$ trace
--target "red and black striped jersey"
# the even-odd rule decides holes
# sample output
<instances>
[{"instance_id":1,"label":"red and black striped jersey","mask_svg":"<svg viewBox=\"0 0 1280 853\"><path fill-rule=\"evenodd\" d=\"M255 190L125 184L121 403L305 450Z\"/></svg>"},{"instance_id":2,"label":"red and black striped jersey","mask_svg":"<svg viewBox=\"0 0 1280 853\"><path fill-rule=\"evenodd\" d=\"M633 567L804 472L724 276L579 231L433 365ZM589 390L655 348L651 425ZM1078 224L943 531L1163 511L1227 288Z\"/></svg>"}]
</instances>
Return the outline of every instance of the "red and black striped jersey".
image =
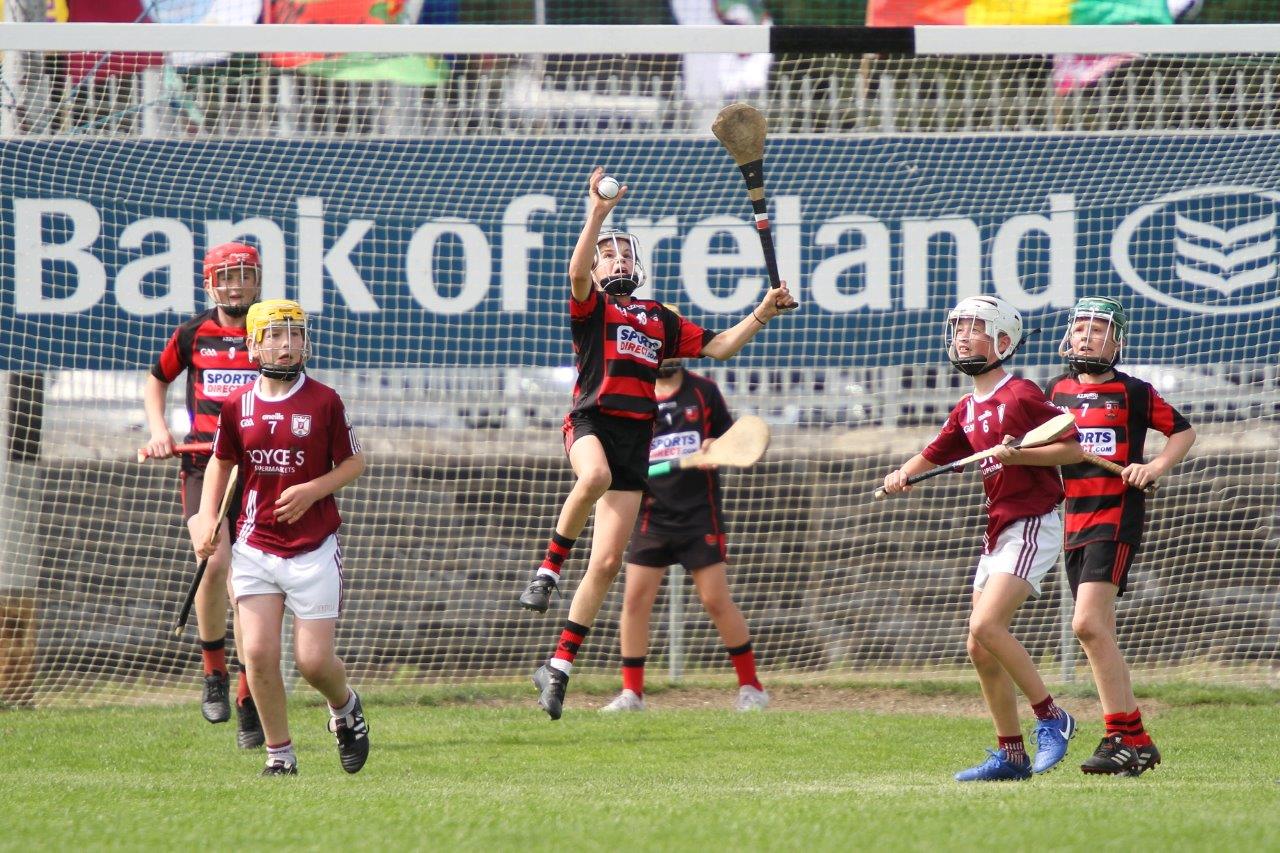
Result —
<instances>
[{"instance_id":1,"label":"red and black striped jersey","mask_svg":"<svg viewBox=\"0 0 1280 853\"><path fill-rule=\"evenodd\" d=\"M192 426L185 442L209 442L213 439L222 405L234 392L254 381L258 375L256 368L249 360L244 329L219 325L216 307L200 314L177 327L151 370L153 376L168 385L185 371L187 375L186 403ZM184 455L183 470L203 469L207 462L207 456Z\"/></svg>"},{"instance_id":2,"label":"red and black striped jersey","mask_svg":"<svg viewBox=\"0 0 1280 853\"><path fill-rule=\"evenodd\" d=\"M1052 404L1075 415L1083 449L1123 466L1143 462L1147 429L1155 429L1168 436L1190 428L1190 423L1146 382L1117 371L1113 379L1101 384L1082 383L1074 374L1064 374L1049 381L1045 388ZM1062 467L1066 491L1066 548L1077 548L1094 541L1116 541L1140 545L1145 517L1145 493L1129 487L1116 475L1086 462Z\"/></svg>"},{"instance_id":3,"label":"red and black striped jersey","mask_svg":"<svg viewBox=\"0 0 1280 853\"><path fill-rule=\"evenodd\" d=\"M703 348L716 335L686 320L656 301L633 299L624 307L610 297L594 289L585 301L570 299L570 317L578 376L574 391L573 412L597 410L605 414L639 420L652 420L655 412L655 386L658 366L665 359L698 356Z\"/></svg>"},{"instance_id":4,"label":"red and black striped jersey","mask_svg":"<svg viewBox=\"0 0 1280 853\"><path fill-rule=\"evenodd\" d=\"M709 379L684 370L681 385L671 397L658 398L655 432L650 451L650 464L676 460L699 450L705 440L722 436L734 422L717 384ZM649 480L637 524L637 530L668 535L697 535L722 532L720 475L714 470L705 471L691 468L670 475Z\"/></svg>"}]
</instances>

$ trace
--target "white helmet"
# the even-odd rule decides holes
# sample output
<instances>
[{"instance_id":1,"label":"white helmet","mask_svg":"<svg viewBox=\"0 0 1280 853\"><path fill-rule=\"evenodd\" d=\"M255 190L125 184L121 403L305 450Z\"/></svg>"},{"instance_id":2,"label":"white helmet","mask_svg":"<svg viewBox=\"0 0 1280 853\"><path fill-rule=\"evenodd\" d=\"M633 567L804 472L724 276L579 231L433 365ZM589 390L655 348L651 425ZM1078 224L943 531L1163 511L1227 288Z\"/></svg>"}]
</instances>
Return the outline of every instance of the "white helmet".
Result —
<instances>
[{"instance_id":1,"label":"white helmet","mask_svg":"<svg viewBox=\"0 0 1280 853\"><path fill-rule=\"evenodd\" d=\"M637 289L643 286L648 277L640 255L640 244L635 235L618 229L611 228L600 232L597 237L593 262L593 270L601 261L601 246L609 243L615 258L623 255L622 245L627 244L632 264L632 273L610 274L597 282L604 291L613 296L629 296Z\"/></svg>"},{"instance_id":2,"label":"white helmet","mask_svg":"<svg viewBox=\"0 0 1280 853\"><path fill-rule=\"evenodd\" d=\"M964 298L949 312L946 341L948 358L957 369L970 376L980 375L1002 364L1015 353L1023 340L1023 322L1020 312L1010 304L998 298L986 295ZM986 358L979 356L959 357L954 347L957 328L965 320L983 320L986 334L992 339L997 360L989 365ZM1008 343L1001 348L1000 335L1007 335Z\"/></svg>"}]
</instances>

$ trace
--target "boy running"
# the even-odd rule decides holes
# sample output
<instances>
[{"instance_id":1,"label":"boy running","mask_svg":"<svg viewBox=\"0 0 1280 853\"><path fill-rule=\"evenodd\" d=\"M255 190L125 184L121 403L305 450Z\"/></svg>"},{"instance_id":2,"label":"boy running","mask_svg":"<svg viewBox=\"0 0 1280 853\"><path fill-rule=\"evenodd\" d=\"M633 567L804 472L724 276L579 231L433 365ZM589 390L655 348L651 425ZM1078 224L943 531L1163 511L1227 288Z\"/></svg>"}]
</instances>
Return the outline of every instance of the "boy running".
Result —
<instances>
[{"instance_id":1,"label":"boy running","mask_svg":"<svg viewBox=\"0 0 1280 853\"><path fill-rule=\"evenodd\" d=\"M338 393L305 375L303 369L311 350L305 314L295 301L271 300L254 305L247 317L247 342L261 373L256 382L233 395L222 408L198 514L188 523L202 558L217 549L207 543L231 468L238 464L243 485L243 505L231 562L231 584L240 615L241 649L265 733L268 755L263 775L296 775L297 763L289 732L285 693L280 670L280 640L285 606L295 617L295 662L302 677L326 697L343 770L353 774L363 767L369 751L368 731L359 697L348 686L344 665L335 652L335 631L342 604L343 576L337 531L341 523L333 493L358 478L366 465Z\"/></svg>"},{"instance_id":2,"label":"boy running","mask_svg":"<svg viewBox=\"0 0 1280 853\"><path fill-rule=\"evenodd\" d=\"M1062 523L1056 509L1065 494L1056 466L1079 461L1082 453L1073 431L1052 444L1017 451L1006 444L1060 414L1034 383L1008 374L1003 367L1023 342L1023 323L1019 312L1001 299L983 296L963 299L948 315L948 358L957 369L973 378L974 390L954 407L940 433L925 449L883 480L887 493L904 492L907 478L982 450L998 448L996 456L980 462L989 518L976 571L967 645L997 734L997 747L985 762L955 774L956 781L1022 780L1049 770L1064 759L1076 720L1056 705L1027 651L1008 629L1015 613L1029 596L1039 596L1042 580L1055 563L1062 547ZM1037 719L1035 762L1028 758L1021 731L1014 685L1027 699Z\"/></svg>"},{"instance_id":3,"label":"boy running","mask_svg":"<svg viewBox=\"0 0 1280 853\"><path fill-rule=\"evenodd\" d=\"M1127 589L1129 572L1140 547L1145 519L1145 487L1167 473L1185 457L1197 437L1190 424L1147 383L1114 369L1127 338L1128 319L1121 303L1109 298L1084 298L1075 304L1060 349L1070 371L1049 381L1046 390L1053 404L1075 416L1084 450L1118 463L1124 470L1119 476L1087 463L1062 466L1066 492L1066 569L1075 605L1072 627L1088 657L1104 714L1105 734L1093 755L1080 766L1085 774L1138 775L1160 763L1161 755L1145 729L1132 687L1129 670L1118 644L1115 602ZM1142 462L1147 430L1155 429L1169 437L1164 449L1149 462Z\"/></svg>"}]
</instances>

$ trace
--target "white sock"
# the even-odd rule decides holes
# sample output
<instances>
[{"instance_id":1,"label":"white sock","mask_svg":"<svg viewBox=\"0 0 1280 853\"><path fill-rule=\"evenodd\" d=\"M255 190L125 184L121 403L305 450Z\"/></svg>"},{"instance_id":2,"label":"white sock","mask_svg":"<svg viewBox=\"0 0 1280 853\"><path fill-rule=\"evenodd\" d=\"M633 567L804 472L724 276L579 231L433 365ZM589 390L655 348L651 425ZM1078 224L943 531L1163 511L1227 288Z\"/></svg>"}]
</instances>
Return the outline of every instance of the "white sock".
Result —
<instances>
[{"instance_id":1,"label":"white sock","mask_svg":"<svg viewBox=\"0 0 1280 853\"><path fill-rule=\"evenodd\" d=\"M550 569L541 566L536 573L537 576L545 575L551 577L558 585L559 575Z\"/></svg>"},{"instance_id":2,"label":"white sock","mask_svg":"<svg viewBox=\"0 0 1280 853\"><path fill-rule=\"evenodd\" d=\"M567 676L572 672L573 664L560 658L553 658L548 661L548 666L561 672Z\"/></svg>"},{"instance_id":3,"label":"white sock","mask_svg":"<svg viewBox=\"0 0 1280 853\"><path fill-rule=\"evenodd\" d=\"M349 688L349 695L347 701L341 708L336 708L329 706L329 712L334 719L341 719L351 714L355 707L356 699L356 695L354 691Z\"/></svg>"},{"instance_id":4,"label":"white sock","mask_svg":"<svg viewBox=\"0 0 1280 853\"><path fill-rule=\"evenodd\" d=\"M291 740L290 740L279 746L269 746L267 749L267 764L269 765L282 762L288 765L296 765L297 761Z\"/></svg>"}]
</instances>

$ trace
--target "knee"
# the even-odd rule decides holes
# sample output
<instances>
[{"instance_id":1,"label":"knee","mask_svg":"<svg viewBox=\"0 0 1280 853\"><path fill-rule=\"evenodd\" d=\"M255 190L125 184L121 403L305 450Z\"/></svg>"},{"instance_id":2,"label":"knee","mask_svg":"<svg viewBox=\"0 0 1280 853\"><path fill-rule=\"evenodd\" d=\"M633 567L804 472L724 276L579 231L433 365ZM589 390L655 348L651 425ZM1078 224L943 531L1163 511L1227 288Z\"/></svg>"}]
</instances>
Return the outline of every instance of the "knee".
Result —
<instances>
[{"instance_id":1,"label":"knee","mask_svg":"<svg viewBox=\"0 0 1280 853\"><path fill-rule=\"evenodd\" d=\"M732 614L736 608L731 599L727 596L712 596L702 600L703 605L710 619L714 622L718 622L723 618Z\"/></svg>"},{"instance_id":2,"label":"knee","mask_svg":"<svg viewBox=\"0 0 1280 853\"><path fill-rule=\"evenodd\" d=\"M580 487L593 499L597 499L610 489L612 481L611 472L607 466L592 467L582 472L578 481Z\"/></svg>"},{"instance_id":3,"label":"knee","mask_svg":"<svg viewBox=\"0 0 1280 853\"><path fill-rule=\"evenodd\" d=\"M1110 633L1108 626L1101 619L1076 613L1072 622L1072 631L1082 645L1089 646L1105 639Z\"/></svg>"},{"instance_id":4,"label":"knee","mask_svg":"<svg viewBox=\"0 0 1280 853\"><path fill-rule=\"evenodd\" d=\"M982 648L984 655L989 647L1003 634L1007 633L1007 628L996 621L985 618L972 618L970 622L969 643L971 648L975 645Z\"/></svg>"},{"instance_id":5,"label":"knee","mask_svg":"<svg viewBox=\"0 0 1280 853\"><path fill-rule=\"evenodd\" d=\"M619 574L623 561L622 553L602 555L593 554L588 569L602 579L612 582Z\"/></svg>"},{"instance_id":6,"label":"knee","mask_svg":"<svg viewBox=\"0 0 1280 853\"><path fill-rule=\"evenodd\" d=\"M971 631L967 636L966 645L967 653L974 665L980 667L986 664L991 658L990 653L985 649Z\"/></svg>"},{"instance_id":7,"label":"knee","mask_svg":"<svg viewBox=\"0 0 1280 853\"><path fill-rule=\"evenodd\" d=\"M644 597L637 595L625 595L623 603L623 611L628 617L646 620L649 618L652 607Z\"/></svg>"},{"instance_id":8,"label":"knee","mask_svg":"<svg viewBox=\"0 0 1280 853\"><path fill-rule=\"evenodd\" d=\"M250 641L242 639L240 643L239 656L252 672L261 672L266 671L274 667L278 669L280 664L280 649L278 645L270 642Z\"/></svg>"},{"instance_id":9,"label":"knee","mask_svg":"<svg viewBox=\"0 0 1280 853\"><path fill-rule=\"evenodd\" d=\"M298 672L308 683L314 683L325 675L330 666L332 656L315 650L300 650L295 650L295 661Z\"/></svg>"}]
</instances>

